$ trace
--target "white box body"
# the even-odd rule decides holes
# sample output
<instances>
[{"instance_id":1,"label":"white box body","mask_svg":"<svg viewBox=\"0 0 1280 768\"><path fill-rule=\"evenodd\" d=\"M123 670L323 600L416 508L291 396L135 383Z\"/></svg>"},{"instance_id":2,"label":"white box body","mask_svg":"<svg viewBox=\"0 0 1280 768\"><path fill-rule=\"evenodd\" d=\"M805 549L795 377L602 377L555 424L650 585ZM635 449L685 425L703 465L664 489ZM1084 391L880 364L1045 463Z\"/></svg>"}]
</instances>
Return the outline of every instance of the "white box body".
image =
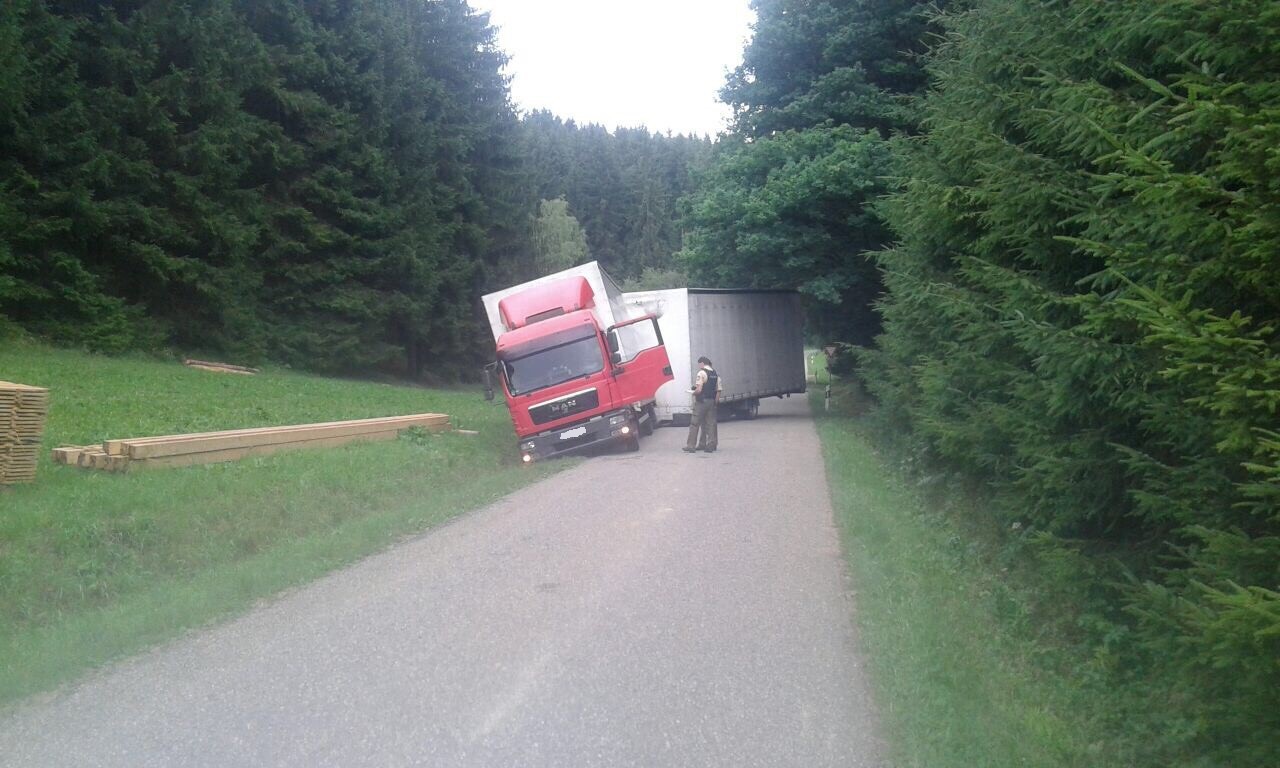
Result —
<instances>
[{"instance_id":1,"label":"white box body","mask_svg":"<svg viewBox=\"0 0 1280 768\"><path fill-rule=\"evenodd\" d=\"M595 307L594 312L602 330L629 317L622 293L613 279L599 266L598 262L593 261L588 263L568 269L482 296L482 301L495 343L508 329L504 327L499 312L499 302L506 297L519 293L531 287L547 284L564 278L580 276L586 279L594 294Z\"/></svg>"}]
</instances>

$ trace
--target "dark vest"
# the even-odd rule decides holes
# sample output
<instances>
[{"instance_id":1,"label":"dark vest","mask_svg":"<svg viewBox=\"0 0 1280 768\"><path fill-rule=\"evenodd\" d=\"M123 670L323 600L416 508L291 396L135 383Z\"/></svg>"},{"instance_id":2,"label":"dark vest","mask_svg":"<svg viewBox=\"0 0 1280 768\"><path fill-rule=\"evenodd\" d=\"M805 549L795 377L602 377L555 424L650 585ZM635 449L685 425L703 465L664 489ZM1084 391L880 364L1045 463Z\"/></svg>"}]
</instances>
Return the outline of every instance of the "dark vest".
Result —
<instances>
[{"instance_id":1,"label":"dark vest","mask_svg":"<svg viewBox=\"0 0 1280 768\"><path fill-rule=\"evenodd\" d=\"M718 376L714 369L701 369L706 373L707 377L700 394L696 396L697 401L711 400L715 399L718 386Z\"/></svg>"}]
</instances>

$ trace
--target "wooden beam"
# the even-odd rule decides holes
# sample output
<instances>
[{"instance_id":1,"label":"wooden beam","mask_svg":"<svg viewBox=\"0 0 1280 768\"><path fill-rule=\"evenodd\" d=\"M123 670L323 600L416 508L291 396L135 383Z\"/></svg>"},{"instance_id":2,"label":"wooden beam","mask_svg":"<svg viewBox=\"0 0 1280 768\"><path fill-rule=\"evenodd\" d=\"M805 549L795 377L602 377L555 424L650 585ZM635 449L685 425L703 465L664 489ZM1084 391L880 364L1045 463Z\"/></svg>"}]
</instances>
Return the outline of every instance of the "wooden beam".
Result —
<instances>
[{"instance_id":1,"label":"wooden beam","mask_svg":"<svg viewBox=\"0 0 1280 768\"><path fill-rule=\"evenodd\" d=\"M77 466L87 468L93 468L93 458L98 455L105 456L106 454L100 448L94 447L87 447L77 455Z\"/></svg>"},{"instance_id":2,"label":"wooden beam","mask_svg":"<svg viewBox=\"0 0 1280 768\"><path fill-rule=\"evenodd\" d=\"M293 442L331 437L338 437L383 432L397 433L414 426L439 431L449 428L447 417L432 416L392 422L375 421L336 426L294 427L245 435L211 435L195 438L182 438L138 444L125 440L126 454L132 459L142 459Z\"/></svg>"},{"instance_id":3,"label":"wooden beam","mask_svg":"<svg viewBox=\"0 0 1280 768\"><path fill-rule=\"evenodd\" d=\"M227 372L233 372L251 374L259 373L260 369L256 368L225 363L192 359L185 359L183 365L209 370Z\"/></svg>"},{"instance_id":4,"label":"wooden beam","mask_svg":"<svg viewBox=\"0 0 1280 768\"><path fill-rule=\"evenodd\" d=\"M398 432L392 431L379 432L261 445L249 446L194 453L130 460L129 469L138 468L184 467L205 464L226 462L296 450L316 448L333 447L358 442L374 442L395 440L398 436Z\"/></svg>"},{"instance_id":5,"label":"wooden beam","mask_svg":"<svg viewBox=\"0 0 1280 768\"><path fill-rule=\"evenodd\" d=\"M78 464L78 456L85 450L86 446L64 446L52 449L52 456L55 463L74 465Z\"/></svg>"},{"instance_id":6,"label":"wooden beam","mask_svg":"<svg viewBox=\"0 0 1280 768\"><path fill-rule=\"evenodd\" d=\"M127 446L143 445L153 443L166 443L178 440L191 440L209 437L218 437L245 436L270 433L277 433L284 430L299 430L320 427L356 425L366 423L406 424L411 425L422 423L433 423L437 420L447 421L449 417L444 414L415 414L409 415L295 425L289 425L208 432L106 440L103 444L103 448L109 455L124 455L127 451Z\"/></svg>"},{"instance_id":7,"label":"wooden beam","mask_svg":"<svg viewBox=\"0 0 1280 768\"><path fill-rule=\"evenodd\" d=\"M251 371L238 370L231 368L210 366L197 364L188 363L187 367L194 369L203 370L213 372L241 375L256 375Z\"/></svg>"}]
</instances>

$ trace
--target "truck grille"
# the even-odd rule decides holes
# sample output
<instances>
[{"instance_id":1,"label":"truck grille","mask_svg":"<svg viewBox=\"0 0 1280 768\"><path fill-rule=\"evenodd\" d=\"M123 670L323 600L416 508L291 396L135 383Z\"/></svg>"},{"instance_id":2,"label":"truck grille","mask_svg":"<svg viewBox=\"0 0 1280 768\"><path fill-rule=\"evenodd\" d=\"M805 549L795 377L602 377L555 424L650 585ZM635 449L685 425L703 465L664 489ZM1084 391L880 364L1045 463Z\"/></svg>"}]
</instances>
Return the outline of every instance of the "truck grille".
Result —
<instances>
[{"instance_id":1,"label":"truck grille","mask_svg":"<svg viewBox=\"0 0 1280 768\"><path fill-rule=\"evenodd\" d=\"M564 451L596 440L599 436L589 433L578 437L567 440L561 440L557 441L551 447L558 452Z\"/></svg>"},{"instance_id":2,"label":"truck grille","mask_svg":"<svg viewBox=\"0 0 1280 768\"><path fill-rule=\"evenodd\" d=\"M589 411L598 407L599 403L597 389L590 389L537 405L530 408L529 413L534 424L540 425L575 414Z\"/></svg>"}]
</instances>

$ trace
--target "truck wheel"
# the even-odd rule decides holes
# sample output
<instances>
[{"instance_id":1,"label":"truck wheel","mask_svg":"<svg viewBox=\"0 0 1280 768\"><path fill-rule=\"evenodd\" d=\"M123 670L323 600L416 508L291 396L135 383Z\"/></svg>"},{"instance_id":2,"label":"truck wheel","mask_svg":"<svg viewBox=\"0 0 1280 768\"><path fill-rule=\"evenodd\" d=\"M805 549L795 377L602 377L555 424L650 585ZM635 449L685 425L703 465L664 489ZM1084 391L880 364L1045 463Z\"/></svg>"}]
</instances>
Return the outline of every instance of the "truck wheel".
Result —
<instances>
[{"instance_id":1,"label":"truck wheel","mask_svg":"<svg viewBox=\"0 0 1280 768\"><path fill-rule=\"evenodd\" d=\"M633 429L632 433L622 438L622 447L625 452L637 452L640 448L640 436L637 430Z\"/></svg>"},{"instance_id":2,"label":"truck wheel","mask_svg":"<svg viewBox=\"0 0 1280 768\"><path fill-rule=\"evenodd\" d=\"M748 402L742 412L743 419L752 420L756 418L758 414L759 405L759 401L755 399L748 401Z\"/></svg>"},{"instance_id":3,"label":"truck wheel","mask_svg":"<svg viewBox=\"0 0 1280 768\"><path fill-rule=\"evenodd\" d=\"M643 410L641 416L642 420L639 427L640 436L649 436L654 433L656 424L656 414L652 407L646 406Z\"/></svg>"}]
</instances>

